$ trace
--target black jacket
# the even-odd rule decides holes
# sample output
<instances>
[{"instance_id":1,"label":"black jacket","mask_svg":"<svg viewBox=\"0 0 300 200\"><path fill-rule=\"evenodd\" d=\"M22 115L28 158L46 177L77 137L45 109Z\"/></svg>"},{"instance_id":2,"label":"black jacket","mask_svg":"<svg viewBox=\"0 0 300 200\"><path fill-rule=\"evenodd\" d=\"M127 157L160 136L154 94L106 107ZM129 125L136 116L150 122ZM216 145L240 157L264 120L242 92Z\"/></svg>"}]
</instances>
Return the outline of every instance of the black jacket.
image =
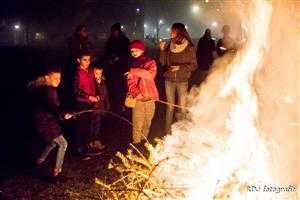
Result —
<instances>
[{"instance_id":1,"label":"black jacket","mask_svg":"<svg viewBox=\"0 0 300 200\"><path fill-rule=\"evenodd\" d=\"M60 126L59 121L59 116L61 112L60 107L60 103L57 92L57 88L52 87L48 86L42 86L32 91L32 102L34 114L34 123L38 133L47 140L51 140L63 134L63 132Z\"/></svg>"},{"instance_id":2,"label":"black jacket","mask_svg":"<svg viewBox=\"0 0 300 200\"><path fill-rule=\"evenodd\" d=\"M200 38L197 46L197 50L196 54L197 58L197 62L200 69L204 70L208 70L210 66L213 62L213 53L215 50L215 41L210 37L206 37L204 36Z\"/></svg>"}]
</instances>

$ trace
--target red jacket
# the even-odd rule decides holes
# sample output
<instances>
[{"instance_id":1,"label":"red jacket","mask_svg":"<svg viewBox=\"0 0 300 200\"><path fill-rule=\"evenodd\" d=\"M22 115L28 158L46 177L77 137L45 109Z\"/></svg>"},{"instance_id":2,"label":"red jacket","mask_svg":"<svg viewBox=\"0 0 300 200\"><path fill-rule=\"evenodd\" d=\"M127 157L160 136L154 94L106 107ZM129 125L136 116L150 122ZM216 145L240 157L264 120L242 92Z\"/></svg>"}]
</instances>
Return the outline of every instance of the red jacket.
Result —
<instances>
[{"instance_id":1,"label":"red jacket","mask_svg":"<svg viewBox=\"0 0 300 200\"><path fill-rule=\"evenodd\" d=\"M81 68L78 68L77 74L75 80L75 89L76 101L79 103L90 103L89 98L89 96L96 96L95 80L94 73L92 69L88 69L87 71Z\"/></svg>"},{"instance_id":2,"label":"red jacket","mask_svg":"<svg viewBox=\"0 0 300 200\"><path fill-rule=\"evenodd\" d=\"M158 100L159 98L158 90L157 90L155 82L155 78L157 73L157 66L155 60L148 58L144 56L144 57L131 66L129 72L130 74L127 79L128 89L128 94L141 100Z\"/></svg>"}]
</instances>

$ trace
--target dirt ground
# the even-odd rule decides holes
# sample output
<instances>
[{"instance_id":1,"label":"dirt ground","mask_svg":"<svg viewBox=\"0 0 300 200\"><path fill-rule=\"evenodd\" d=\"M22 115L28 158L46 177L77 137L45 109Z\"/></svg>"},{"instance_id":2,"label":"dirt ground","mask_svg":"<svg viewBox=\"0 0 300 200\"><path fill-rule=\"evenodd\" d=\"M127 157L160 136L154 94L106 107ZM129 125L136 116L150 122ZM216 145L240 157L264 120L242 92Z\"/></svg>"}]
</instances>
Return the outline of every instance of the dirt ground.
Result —
<instances>
[{"instance_id":1,"label":"dirt ground","mask_svg":"<svg viewBox=\"0 0 300 200\"><path fill-rule=\"evenodd\" d=\"M7 66L2 73L12 75L3 77L1 86L5 86L2 91L7 94L9 98L1 100L1 105L7 105L3 107L2 112L6 117L4 126L1 132L0 158L0 200L4 200L59 199L99 199L99 187L94 182L95 176L105 180L114 176L112 171L106 170L107 164L117 151L125 151L131 139L131 125L111 116L107 116L103 131L103 140L107 147L105 152L88 160L82 160L85 157L75 156L68 150L64 164L63 175L66 177L64 181L60 181L53 183L46 178L53 166L56 151L51 153L50 158L42 168L37 169L33 163L35 158L43 146L39 141L32 141L31 134L33 130L27 126L28 121L26 113L26 102L23 91L25 83L34 77L40 66L43 62L44 55L49 54L53 54L61 59L65 59L63 51L54 49L23 49L5 48L1 50L1 54L6 57L7 63L3 64ZM155 116L152 125L150 136L152 138L163 136L164 105L157 104ZM159 71L157 82L162 98L164 98L163 89L163 80ZM130 120L130 109L121 114ZM155 52L152 50L151 54L155 57ZM70 149L73 147L69 140Z\"/></svg>"}]
</instances>

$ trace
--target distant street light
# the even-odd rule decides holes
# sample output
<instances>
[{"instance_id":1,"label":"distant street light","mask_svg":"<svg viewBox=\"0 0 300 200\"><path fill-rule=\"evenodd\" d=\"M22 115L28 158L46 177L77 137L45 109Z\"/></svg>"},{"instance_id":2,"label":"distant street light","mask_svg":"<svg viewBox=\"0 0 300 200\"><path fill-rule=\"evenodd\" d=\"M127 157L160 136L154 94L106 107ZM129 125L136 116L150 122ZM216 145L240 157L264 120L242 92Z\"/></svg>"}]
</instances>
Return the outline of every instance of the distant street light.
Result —
<instances>
[{"instance_id":1,"label":"distant street light","mask_svg":"<svg viewBox=\"0 0 300 200\"><path fill-rule=\"evenodd\" d=\"M136 8L136 12L139 13L140 12L140 8Z\"/></svg>"},{"instance_id":2,"label":"distant street light","mask_svg":"<svg viewBox=\"0 0 300 200\"><path fill-rule=\"evenodd\" d=\"M156 33L156 37L157 41L159 41L159 37L160 31L164 23L163 19L159 19L156 23L156 27L154 31Z\"/></svg>"},{"instance_id":3,"label":"distant street light","mask_svg":"<svg viewBox=\"0 0 300 200\"><path fill-rule=\"evenodd\" d=\"M193 4L191 9L192 13L196 14L199 13L200 9L199 5L194 4L194 6Z\"/></svg>"},{"instance_id":4,"label":"distant street light","mask_svg":"<svg viewBox=\"0 0 300 200\"><path fill-rule=\"evenodd\" d=\"M213 21L211 25L213 25L211 26L215 28L218 27L218 23L215 21L214 22Z\"/></svg>"},{"instance_id":5,"label":"distant street light","mask_svg":"<svg viewBox=\"0 0 300 200\"><path fill-rule=\"evenodd\" d=\"M16 24L15 26L14 24L14 29L17 30L21 29L20 28L20 25Z\"/></svg>"},{"instance_id":6,"label":"distant street light","mask_svg":"<svg viewBox=\"0 0 300 200\"><path fill-rule=\"evenodd\" d=\"M122 25L121 28L122 29L126 28Z\"/></svg>"},{"instance_id":7,"label":"distant street light","mask_svg":"<svg viewBox=\"0 0 300 200\"><path fill-rule=\"evenodd\" d=\"M144 28L146 29L147 28L147 24L144 24Z\"/></svg>"}]
</instances>

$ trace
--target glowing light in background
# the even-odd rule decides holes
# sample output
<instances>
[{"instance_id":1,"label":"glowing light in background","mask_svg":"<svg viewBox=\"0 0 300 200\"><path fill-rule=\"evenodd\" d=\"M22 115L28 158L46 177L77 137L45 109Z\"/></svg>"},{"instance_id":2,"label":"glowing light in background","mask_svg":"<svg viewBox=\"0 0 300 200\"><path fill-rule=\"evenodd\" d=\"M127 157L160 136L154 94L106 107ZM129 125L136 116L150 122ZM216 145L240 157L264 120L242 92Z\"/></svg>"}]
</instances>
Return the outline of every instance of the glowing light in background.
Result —
<instances>
[{"instance_id":1,"label":"glowing light in background","mask_svg":"<svg viewBox=\"0 0 300 200\"><path fill-rule=\"evenodd\" d=\"M215 28L219 27L218 26L218 24L215 20L214 22L212 22L211 26Z\"/></svg>"},{"instance_id":2,"label":"glowing light in background","mask_svg":"<svg viewBox=\"0 0 300 200\"><path fill-rule=\"evenodd\" d=\"M14 29L17 30L21 29L20 28L20 26L21 25L18 24L14 25Z\"/></svg>"},{"instance_id":3,"label":"glowing light in background","mask_svg":"<svg viewBox=\"0 0 300 200\"><path fill-rule=\"evenodd\" d=\"M192 5L191 9L192 13L196 14L199 13L200 9L199 5L193 4L195 5Z\"/></svg>"}]
</instances>

